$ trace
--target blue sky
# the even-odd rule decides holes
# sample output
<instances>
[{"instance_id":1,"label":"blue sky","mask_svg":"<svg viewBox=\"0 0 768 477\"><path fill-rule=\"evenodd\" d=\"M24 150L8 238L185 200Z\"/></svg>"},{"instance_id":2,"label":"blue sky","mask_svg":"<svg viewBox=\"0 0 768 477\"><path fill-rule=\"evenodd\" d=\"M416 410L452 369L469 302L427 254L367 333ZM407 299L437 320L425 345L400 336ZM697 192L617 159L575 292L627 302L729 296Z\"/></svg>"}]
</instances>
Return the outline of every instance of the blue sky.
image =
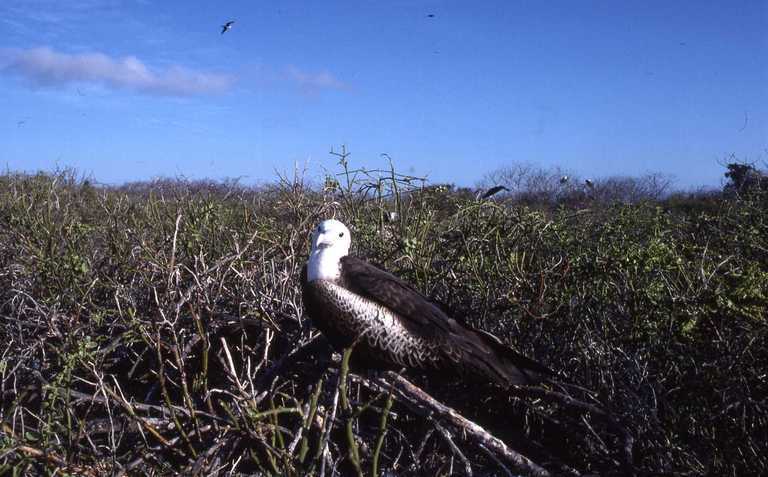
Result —
<instances>
[{"instance_id":1,"label":"blue sky","mask_svg":"<svg viewBox=\"0 0 768 477\"><path fill-rule=\"evenodd\" d=\"M296 163L314 179L338 168L328 150L347 144L353 165L373 168L387 165L380 153L388 153L399 171L428 176L431 181L473 185L486 173L514 162L563 167L585 177L661 172L675 176L679 187L720 184L723 161L730 156L749 161L768 161L768 2L646 1L631 5L627 2L411 1L291 1L3 0L0 6L0 163L5 169L32 171L71 166L105 183L183 175L192 179L242 177L244 182L273 181L277 172L292 172ZM220 25L231 18L237 23L222 36Z\"/></svg>"}]
</instances>

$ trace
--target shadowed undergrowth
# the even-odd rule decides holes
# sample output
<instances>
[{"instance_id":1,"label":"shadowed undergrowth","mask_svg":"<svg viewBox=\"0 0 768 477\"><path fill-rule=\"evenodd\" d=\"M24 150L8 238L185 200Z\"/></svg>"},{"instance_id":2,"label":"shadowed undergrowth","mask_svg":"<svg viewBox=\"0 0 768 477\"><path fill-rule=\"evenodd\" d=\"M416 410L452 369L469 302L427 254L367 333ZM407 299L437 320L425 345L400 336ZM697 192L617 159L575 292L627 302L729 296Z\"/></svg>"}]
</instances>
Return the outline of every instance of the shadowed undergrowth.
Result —
<instances>
[{"instance_id":1,"label":"shadowed undergrowth","mask_svg":"<svg viewBox=\"0 0 768 477\"><path fill-rule=\"evenodd\" d=\"M344 379L323 340L304 318L298 279L308 251L309 231L320 219L335 216L351 226L354 253L384 267L411 282L460 320L491 332L521 352L561 372L588 391L580 397L602 405L635 437L634 466L639 474L756 475L768 472L764 446L768 439L767 389L768 219L765 194L710 200L705 211L671 208L660 202L620 205L594 204L592 208L535 210L512 203L484 201L446 187L424 187L420 178L349 170L317 190L294 178L256 189L224 184L172 181L117 189L94 186L69 172L47 175L7 175L0 177L0 373L2 380L2 470L18 473L148 474L244 472L283 475L375 473L386 469L396 475L494 474L502 471L493 457L431 419L416 416L388 393L367 388L361 379ZM513 398L490 388L486 394L417 377L426 390L435 392L509 442L517 443L551 471L621 473L616 439L601 424L551 403Z\"/></svg>"}]
</instances>

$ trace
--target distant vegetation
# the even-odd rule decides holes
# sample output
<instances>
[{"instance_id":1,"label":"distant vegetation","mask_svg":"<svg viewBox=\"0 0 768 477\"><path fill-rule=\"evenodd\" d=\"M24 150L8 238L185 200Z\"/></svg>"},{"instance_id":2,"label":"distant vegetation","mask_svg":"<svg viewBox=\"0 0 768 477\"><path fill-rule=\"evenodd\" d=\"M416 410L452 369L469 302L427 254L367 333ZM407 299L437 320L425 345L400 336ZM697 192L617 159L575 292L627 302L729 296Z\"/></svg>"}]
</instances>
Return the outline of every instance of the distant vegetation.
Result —
<instances>
[{"instance_id":1,"label":"distant vegetation","mask_svg":"<svg viewBox=\"0 0 768 477\"><path fill-rule=\"evenodd\" d=\"M422 418L354 376L345 388L329 349L303 316L297 277L307 257L309 230L319 219L335 215L350 225L354 235L353 252L404 277L458 318L495 334L511 346L559 371L585 389L578 398L603 406L634 436L634 467L639 475L765 475L768 471L768 188L765 172L750 164L727 164L722 190L676 193L666 177L592 179L592 187L570 173L514 166L489 175L484 186L503 185L510 190L480 201L475 190L425 184L421 179L385 171L353 171L342 156L342 173L315 187L298 177L255 188L220 182L165 180L106 188L68 171L33 175L7 173L0 177L0 375L2 382L0 472L20 474L134 475L260 473L266 475L345 475L387 470L392 475L445 475L449 474L504 475L495 457L433 419ZM512 398L493 390L470 389L408 376L552 472L621 474L619 442L601 422L572 414L557 403ZM357 459L350 457L350 441L357 443ZM339 403L339 389L350 397Z\"/></svg>"}]
</instances>

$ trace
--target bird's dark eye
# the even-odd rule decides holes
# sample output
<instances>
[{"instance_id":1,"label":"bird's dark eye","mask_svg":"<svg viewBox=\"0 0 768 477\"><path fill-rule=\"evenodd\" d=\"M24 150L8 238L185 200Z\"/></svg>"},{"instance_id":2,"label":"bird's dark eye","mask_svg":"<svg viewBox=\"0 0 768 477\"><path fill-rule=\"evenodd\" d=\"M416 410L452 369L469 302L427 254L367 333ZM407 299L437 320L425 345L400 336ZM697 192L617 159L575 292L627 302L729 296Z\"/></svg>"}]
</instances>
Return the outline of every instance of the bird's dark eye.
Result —
<instances>
[{"instance_id":1,"label":"bird's dark eye","mask_svg":"<svg viewBox=\"0 0 768 477\"><path fill-rule=\"evenodd\" d=\"M340 232L339 235L339 237L343 237L344 236L344 232Z\"/></svg>"}]
</instances>

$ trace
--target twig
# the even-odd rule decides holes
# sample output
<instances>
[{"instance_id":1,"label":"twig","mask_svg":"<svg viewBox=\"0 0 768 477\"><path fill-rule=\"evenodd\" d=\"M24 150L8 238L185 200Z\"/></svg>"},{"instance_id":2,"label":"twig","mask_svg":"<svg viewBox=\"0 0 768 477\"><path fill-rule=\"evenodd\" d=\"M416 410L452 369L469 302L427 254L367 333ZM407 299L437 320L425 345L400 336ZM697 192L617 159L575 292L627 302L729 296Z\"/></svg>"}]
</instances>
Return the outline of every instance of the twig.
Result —
<instances>
[{"instance_id":1,"label":"twig","mask_svg":"<svg viewBox=\"0 0 768 477\"><path fill-rule=\"evenodd\" d=\"M326 456L329 451L329 443L330 435L336 415L339 398L339 388L337 384L332 401L332 408L329 418L326 412L325 425L318 447L318 452L315 458L321 458L320 476L325 476L325 468Z\"/></svg>"},{"instance_id":2,"label":"twig","mask_svg":"<svg viewBox=\"0 0 768 477\"><path fill-rule=\"evenodd\" d=\"M470 477L474 476L473 475L472 468L470 463L464 454L460 449L455 443L449 431L448 431L442 426L437 422L431 418L430 419L438 432L448 444L454 454L457 455L464 465L465 470L465 474Z\"/></svg>"},{"instance_id":3,"label":"twig","mask_svg":"<svg viewBox=\"0 0 768 477\"><path fill-rule=\"evenodd\" d=\"M53 453L25 445L16 446L16 451L34 459L47 462L47 463L60 467L56 470L62 470L66 473L73 472L71 473L95 477L99 474L93 470L87 468L69 464L62 458Z\"/></svg>"},{"instance_id":4,"label":"twig","mask_svg":"<svg viewBox=\"0 0 768 477\"><path fill-rule=\"evenodd\" d=\"M633 462L633 452L634 438L625 427L621 425L605 410L597 406L574 398L566 394L537 387L527 386L512 386L507 390L512 394L521 395L531 397L537 397L552 402L557 402L571 409L576 409L582 412L588 412L598 417L604 421L612 431L618 435L622 440L621 456L625 474L630 476L635 474Z\"/></svg>"},{"instance_id":5,"label":"twig","mask_svg":"<svg viewBox=\"0 0 768 477\"><path fill-rule=\"evenodd\" d=\"M390 385L389 393L383 410L381 414L379 429L379 433L375 444L373 457L372 460L372 476L379 476L379 461L380 455L387 432L387 422L394 399L393 389Z\"/></svg>"},{"instance_id":6,"label":"twig","mask_svg":"<svg viewBox=\"0 0 768 477\"><path fill-rule=\"evenodd\" d=\"M371 381L364 378L360 378L364 385L378 391L391 387L406 406L414 412L424 417L433 416L459 430L467 437L478 445L483 445L494 453L513 470L522 474L534 477L549 477L551 473L525 456L510 448L502 441L477 424L460 415L457 411L441 403L419 388L394 372L388 371L384 373L387 379L377 378Z\"/></svg>"},{"instance_id":7,"label":"twig","mask_svg":"<svg viewBox=\"0 0 768 477\"><path fill-rule=\"evenodd\" d=\"M344 349L339 377L338 387L341 399L342 407L346 415L346 433L349 447L348 456L358 476L362 477L363 474L360 462L359 451L354 432L354 413L349 398L347 390L347 380L349 372L349 362L354 345Z\"/></svg>"},{"instance_id":8,"label":"twig","mask_svg":"<svg viewBox=\"0 0 768 477\"><path fill-rule=\"evenodd\" d=\"M483 445L481 443L478 447L486 453L501 469L507 477L514 477L514 475L500 459L492 452Z\"/></svg>"}]
</instances>

